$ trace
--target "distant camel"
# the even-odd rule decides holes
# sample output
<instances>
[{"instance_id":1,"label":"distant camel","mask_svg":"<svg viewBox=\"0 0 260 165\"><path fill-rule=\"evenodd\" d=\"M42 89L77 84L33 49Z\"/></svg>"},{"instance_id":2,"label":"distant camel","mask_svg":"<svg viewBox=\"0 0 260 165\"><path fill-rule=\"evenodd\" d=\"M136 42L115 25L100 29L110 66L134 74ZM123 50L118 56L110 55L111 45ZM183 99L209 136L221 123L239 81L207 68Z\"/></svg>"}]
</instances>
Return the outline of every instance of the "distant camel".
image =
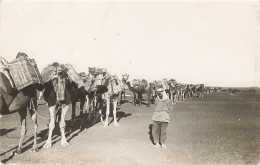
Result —
<instances>
[{"instance_id":1,"label":"distant camel","mask_svg":"<svg viewBox=\"0 0 260 165\"><path fill-rule=\"evenodd\" d=\"M135 86L131 86L130 82L128 82L126 83L130 91L132 91L134 95L134 103L135 107L138 99L139 105L140 107L142 103L142 93L143 95L146 91L147 85L148 87L148 83L147 81L143 79L142 81L134 79L134 80L132 81L137 83L133 85ZM137 94L137 98L136 100L136 96Z\"/></svg>"}]
</instances>

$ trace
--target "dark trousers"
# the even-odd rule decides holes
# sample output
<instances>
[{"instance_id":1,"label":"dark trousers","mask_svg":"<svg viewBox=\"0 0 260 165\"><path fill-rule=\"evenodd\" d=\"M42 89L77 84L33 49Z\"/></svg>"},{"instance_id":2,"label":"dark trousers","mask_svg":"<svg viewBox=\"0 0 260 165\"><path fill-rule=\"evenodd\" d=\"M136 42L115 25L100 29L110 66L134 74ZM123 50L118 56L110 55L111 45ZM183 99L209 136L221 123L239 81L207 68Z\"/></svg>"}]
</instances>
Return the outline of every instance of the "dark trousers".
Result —
<instances>
[{"instance_id":1,"label":"dark trousers","mask_svg":"<svg viewBox=\"0 0 260 165\"><path fill-rule=\"evenodd\" d=\"M165 144L166 138L167 129L168 125L168 122L165 122L153 121L153 127L152 132L155 145L157 142L158 144L160 140L161 144Z\"/></svg>"}]
</instances>

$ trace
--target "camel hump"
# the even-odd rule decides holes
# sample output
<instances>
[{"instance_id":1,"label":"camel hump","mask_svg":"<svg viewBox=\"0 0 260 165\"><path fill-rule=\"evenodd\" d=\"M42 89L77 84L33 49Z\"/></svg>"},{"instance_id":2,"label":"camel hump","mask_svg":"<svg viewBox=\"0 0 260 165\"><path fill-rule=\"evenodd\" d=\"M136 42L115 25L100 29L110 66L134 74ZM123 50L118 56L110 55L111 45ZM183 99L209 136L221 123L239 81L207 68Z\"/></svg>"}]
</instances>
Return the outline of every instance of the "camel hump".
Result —
<instances>
[{"instance_id":1,"label":"camel hump","mask_svg":"<svg viewBox=\"0 0 260 165\"><path fill-rule=\"evenodd\" d=\"M8 94L13 95L13 91L10 81L4 73L0 72L0 87L2 91Z\"/></svg>"}]
</instances>

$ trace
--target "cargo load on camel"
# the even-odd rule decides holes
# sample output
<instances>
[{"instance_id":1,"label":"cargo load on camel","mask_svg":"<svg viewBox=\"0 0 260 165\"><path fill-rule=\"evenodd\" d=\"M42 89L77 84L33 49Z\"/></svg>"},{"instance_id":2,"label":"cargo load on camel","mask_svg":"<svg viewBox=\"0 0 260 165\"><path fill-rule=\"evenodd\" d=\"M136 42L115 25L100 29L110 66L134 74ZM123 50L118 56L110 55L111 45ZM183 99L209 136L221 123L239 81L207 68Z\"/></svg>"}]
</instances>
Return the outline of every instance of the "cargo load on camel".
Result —
<instances>
[{"instance_id":1,"label":"cargo load on camel","mask_svg":"<svg viewBox=\"0 0 260 165\"><path fill-rule=\"evenodd\" d=\"M65 64L65 67L67 70L68 77L73 81L77 83L81 80L82 80L79 74L75 71L74 67L70 64Z\"/></svg>"},{"instance_id":2,"label":"cargo load on camel","mask_svg":"<svg viewBox=\"0 0 260 165\"><path fill-rule=\"evenodd\" d=\"M56 71L56 67L52 65L49 65L45 68L44 69L41 75L42 77L43 84L44 83L50 82L49 81L53 75L54 75Z\"/></svg>"},{"instance_id":3,"label":"cargo load on camel","mask_svg":"<svg viewBox=\"0 0 260 165\"><path fill-rule=\"evenodd\" d=\"M134 79L132 81L132 85L134 86L143 85L146 86L144 85L148 85L148 84L147 80L143 79L144 80Z\"/></svg>"},{"instance_id":4,"label":"cargo load on camel","mask_svg":"<svg viewBox=\"0 0 260 165\"><path fill-rule=\"evenodd\" d=\"M30 85L35 84L40 84L42 83L42 79L36 63L34 59L30 59L26 57L22 56L14 60L9 63L10 64L9 68L10 74L12 78L17 89L18 90L20 90Z\"/></svg>"},{"instance_id":5,"label":"cargo load on camel","mask_svg":"<svg viewBox=\"0 0 260 165\"><path fill-rule=\"evenodd\" d=\"M107 69L103 68L89 67L89 73L90 73L95 77L99 75L100 74L106 74L107 73Z\"/></svg>"}]
</instances>

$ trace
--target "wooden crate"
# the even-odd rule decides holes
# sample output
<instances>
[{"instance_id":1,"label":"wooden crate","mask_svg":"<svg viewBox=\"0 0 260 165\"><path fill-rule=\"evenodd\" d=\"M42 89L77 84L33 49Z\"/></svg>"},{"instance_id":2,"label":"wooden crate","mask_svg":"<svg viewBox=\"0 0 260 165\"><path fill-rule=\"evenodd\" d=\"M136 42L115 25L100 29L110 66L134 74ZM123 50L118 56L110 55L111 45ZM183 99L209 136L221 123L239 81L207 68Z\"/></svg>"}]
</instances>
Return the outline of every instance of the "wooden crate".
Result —
<instances>
[{"instance_id":1,"label":"wooden crate","mask_svg":"<svg viewBox=\"0 0 260 165\"><path fill-rule=\"evenodd\" d=\"M45 83L49 82L49 81L53 75L54 75L56 71L56 67L53 66L53 65L49 65L45 68L44 68L43 72L41 74L43 83Z\"/></svg>"},{"instance_id":2,"label":"wooden crate","mask_svg":"<svg viewBox=\"0 0 260 165\"><path fill-rule=\"evenodd\" d=\"M9 67L10 73L15 85L18 91L19 90L23 89L26 87L33 84L42 83L42 79L35 61L34 59L30 59L26 57L20 57L10 62L11 65Z\"/></svg>"},{"instance_id":3,"label":"wooden crate","mask_svg":"<svg viewBox=\"0 0 260 165\"><path fill-rule=\"evenodd\" d=\"M77 73L71 64L65 64L65 68L68 69L67 73L70 79L73 81L77 83L81 80L82 80L78 73Z\"/></svg>"}]
</instances>

